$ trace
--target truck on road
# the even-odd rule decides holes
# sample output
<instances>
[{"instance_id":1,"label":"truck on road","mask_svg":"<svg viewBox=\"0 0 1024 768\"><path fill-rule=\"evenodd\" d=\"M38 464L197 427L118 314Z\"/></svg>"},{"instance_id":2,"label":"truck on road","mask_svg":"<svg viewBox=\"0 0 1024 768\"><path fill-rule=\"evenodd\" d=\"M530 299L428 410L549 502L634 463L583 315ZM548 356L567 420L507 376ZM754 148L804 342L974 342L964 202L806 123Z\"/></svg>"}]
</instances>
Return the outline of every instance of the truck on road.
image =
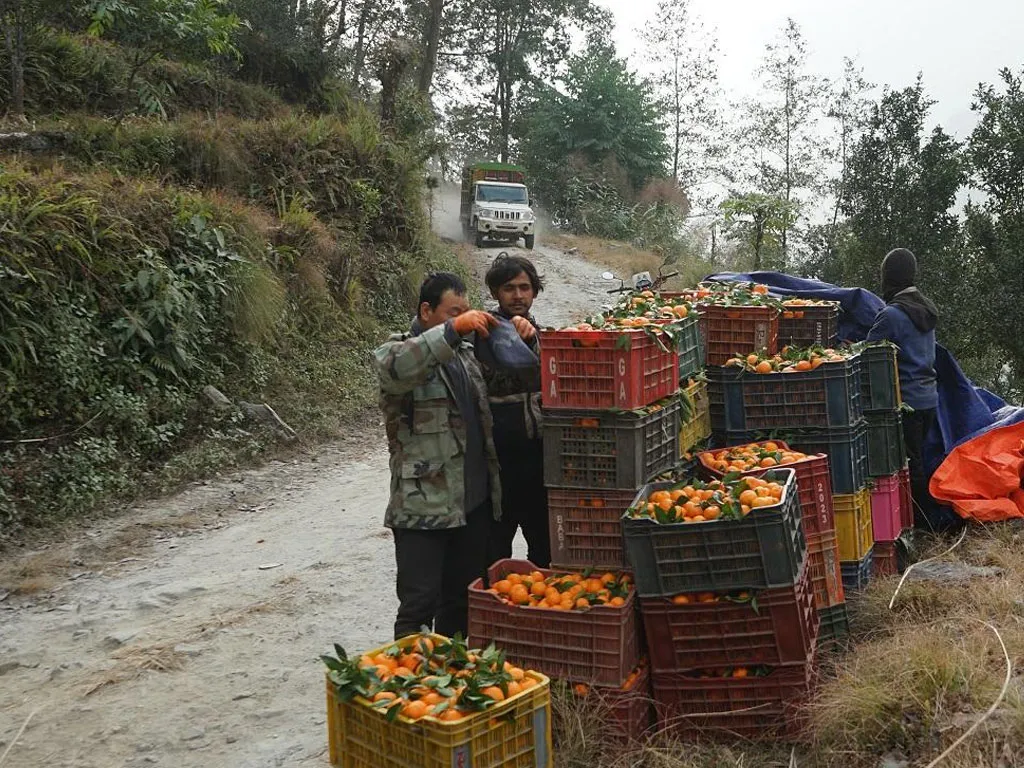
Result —
<instances>
[{"instance_id":1,"label":"truck on road","mask_svg":"<svg viewBox=\"0 0 1024 768\"><path fill-rule=\"evenodd\" d=\"M489 162L475 164L464 168L462 176L460 220L467 237L479 248L488 240L515 243L522 238L527 249L534 249L536 220L528 190L525 184L525 171L521 166Z\"/></svg>"}]
</instances>

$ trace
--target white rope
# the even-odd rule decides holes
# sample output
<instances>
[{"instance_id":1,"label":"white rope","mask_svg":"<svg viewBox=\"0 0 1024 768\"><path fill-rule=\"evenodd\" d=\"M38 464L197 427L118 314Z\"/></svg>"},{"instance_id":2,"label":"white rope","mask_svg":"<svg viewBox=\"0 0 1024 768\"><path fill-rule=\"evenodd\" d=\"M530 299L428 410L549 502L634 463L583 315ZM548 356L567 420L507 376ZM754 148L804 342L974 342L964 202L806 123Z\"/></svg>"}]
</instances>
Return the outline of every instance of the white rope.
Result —
<instances>
[{"instance_id":1,"label":"white rope","mask_svg":"<svg viewBox=\"0 0 1024 768\"><path fill-rule=\"evenodd\" d=\"M1013 665L1000 632L991 624L983 620L971 617L971 619L989 628L996 636L1001 646L1006 662L1006 674L1002 688L996 699L986 712L965 732L935 759L926 766L926 768L934 768L968 738L985 721L996 711L1006 696L1012 677Z\"/></svg>"},{"instance_id":2,"label":"white rope","mask_svg":"<svg viewBox=\"0 0 1024 768\"><path fill-rule=\"evenodd\" d=\"M963 542L969 529L965 527L959 539L948 549L940 554L924 560L914 563L907 567L895 590L888 606L889 610L892 610L897 596L907 578L916 566L936 560L950 553Z\"/></svg>"},{"instance_id":3,"label":"white rope","mask_svg":"<svg viewBox=\"0 0 1024 768\"><path fill-rule=\"evenodd\" d=\"M1 767L14 746L23 734L29 723L39 710L38 708L29 714L16 735L12 740L2 755L0 755L0 765Z\"/></svg>"}]
</instances>

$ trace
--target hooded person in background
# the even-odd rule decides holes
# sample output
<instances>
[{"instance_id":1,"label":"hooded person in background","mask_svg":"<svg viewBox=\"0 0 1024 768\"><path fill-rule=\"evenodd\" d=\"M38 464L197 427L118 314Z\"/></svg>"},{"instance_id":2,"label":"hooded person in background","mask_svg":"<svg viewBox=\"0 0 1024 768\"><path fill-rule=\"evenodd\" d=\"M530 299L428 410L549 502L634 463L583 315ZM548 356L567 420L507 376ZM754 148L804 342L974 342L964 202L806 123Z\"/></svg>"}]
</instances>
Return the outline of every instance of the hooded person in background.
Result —
<instances>
[{"instance_id":1,"label":"hooded person in background","mask_svg":"<svg viewBox=\"0 0 1024 768\"><path fill-rule=\"evenodd\" d=\"M869 341L887 340L898 346L898 376L903 402L914 410L903 415L904 440L909 461L912 492L915 508L915 522L918 527L932 527L925 512L933 507L928 490L929 479L922 458L923 443L935 424L938 399L935 366L936 328L938 317L937 307L914 286L917 278L917 260L912 252L904 248L897 248L886 254L881 267L882 296L887 305L878 314L868 336Z\"/></svg>"},{"instance_id":2,"label":"hooded person in background","mask_svg":"<svg viewBox=\"0 0 1024 768\"><path fill-rule=\"evenodd\" d=\"M544 483L544 465L540 410L541 387L538 326L531 313L534 300L543 289L543 282L532 262L524 257L502 253L494 261L485 278L488 289L499 306L493 313L496 317L509 321L526 347L519 350L527 359L514 366L502 364L481 345L477 346L477 355L487 386L491 411L494 419L494 439L499 461L502 490L501 519L493 525L488 553L488 563L512 556L512 544L517 528L521 527L528 546L528 559L537 566L547 568L550 562L547 495Z\"/></svg>"}]
</instances>

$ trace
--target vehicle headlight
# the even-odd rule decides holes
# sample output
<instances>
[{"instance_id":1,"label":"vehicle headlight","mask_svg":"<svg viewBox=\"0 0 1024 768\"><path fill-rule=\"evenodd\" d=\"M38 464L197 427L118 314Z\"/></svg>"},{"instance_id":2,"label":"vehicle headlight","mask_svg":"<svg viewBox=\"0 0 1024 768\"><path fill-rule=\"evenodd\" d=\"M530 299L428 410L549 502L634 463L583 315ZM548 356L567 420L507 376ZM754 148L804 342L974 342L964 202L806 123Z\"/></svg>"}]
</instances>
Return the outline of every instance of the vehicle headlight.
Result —
<instances>
[{"instance_id":1,"label":"vehicle headlight","mask_svg":"<svg viewBox=\"0 0 1024 768\"><path fill-rule=\"evenodd\" d=\"M493 218L494 214L493 210L487 209L482 209L479 215L483 218Z\"/></svg>"},{"instance_id":2,"label":"vehicle headlight","mask_svg":"<svg viewBox=\"0 0 1024 768\"><path fill-rule=\"evenodd\" d=\"M534 221L535 217L533 213L528 211L523 214L522 219L527 222Z\"/></svg>"}]
</instances>

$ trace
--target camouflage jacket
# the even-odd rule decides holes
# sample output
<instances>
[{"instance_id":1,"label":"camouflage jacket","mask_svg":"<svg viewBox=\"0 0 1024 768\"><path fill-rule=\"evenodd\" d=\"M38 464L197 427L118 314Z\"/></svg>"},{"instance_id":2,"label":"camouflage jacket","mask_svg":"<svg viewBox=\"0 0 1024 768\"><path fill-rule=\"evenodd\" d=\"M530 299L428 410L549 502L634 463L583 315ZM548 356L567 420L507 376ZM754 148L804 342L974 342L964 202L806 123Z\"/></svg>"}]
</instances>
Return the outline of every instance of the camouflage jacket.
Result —
<instances>
[{"instance_id":1,"label":"camouflage jacket","mask_svg":"<svg viewBox=\"0 0 1024 768\"><path fill-rule=\"evenodd\" d=\"M539 341L539 334L526 344L538 357L536 367L520 369L502 369L478 359L486 385L496 429L530 440L539 440L541 436L542 417L541 412L541 379ZM508 319L508 315L500 310L494 310L491 314ZM526 317L539 330L539 326L532 316Z\"/></svg>"},{"instance_id":2,"label":"camouflage jacket","mask_svg":"<svg viewBox=\"0 0 1024 768\"><path fill-rule=\"evenodd\" d=\"M384 416L390 453L391 491L384 524L390 528L438 529L458 527L467 524L464 503L464 447L466 443L466 429L443 365L457 356L464 366L476 395L488 459L492 503L496 520L500 515L500 485L492 432L493 423L487 400L485 384L470 344L462 342L454 349L445 337L446 325L440 325L416 335L410 333L396 334L375 350L374 360L380 383L380 406Z\"/></svg>"}]
</instances>

